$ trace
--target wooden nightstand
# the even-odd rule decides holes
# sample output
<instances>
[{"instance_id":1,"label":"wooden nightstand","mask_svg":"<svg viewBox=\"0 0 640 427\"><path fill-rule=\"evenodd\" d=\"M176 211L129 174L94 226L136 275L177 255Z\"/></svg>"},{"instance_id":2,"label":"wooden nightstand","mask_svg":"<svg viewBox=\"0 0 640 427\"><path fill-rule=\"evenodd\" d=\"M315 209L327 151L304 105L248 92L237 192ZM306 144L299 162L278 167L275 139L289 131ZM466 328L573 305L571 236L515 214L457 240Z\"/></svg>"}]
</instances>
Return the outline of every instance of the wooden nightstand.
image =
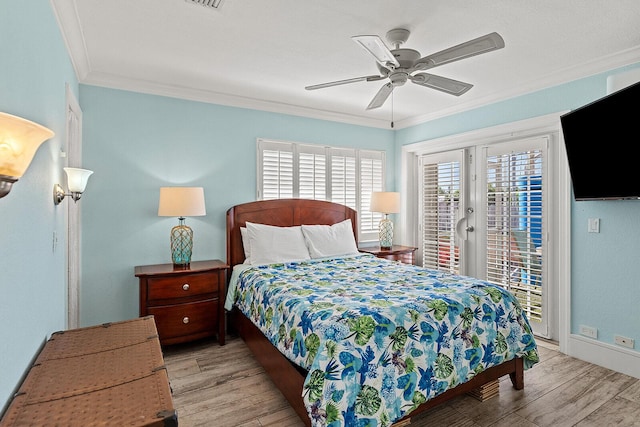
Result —
<instances>
[{"instance_id":1,"label":"wooden nightstand","mask_svg":"<svg viewBox=\"0 0 640 427\"><path fill-rule=\"evenodd\" d=\"M139 278L139 316L154 315L161 345L174 344L216 335L220 345L225 345L225 317L224 302L226 294L226 272L229 266L218 259L208 261L195 261L185 268L176 267L172 264L160 264L135 267L135 276Z\"/></svg>"},{"instance_id":2,"label":"wooden nightstand","mask_svg":"<svg viewBox=\"0 0 640 427\"><path fill-rule=\"evenodd\" d=\"M381 249L380 246L366 247L357 248L360 252L369 253L374 255L379 258L400 261L404 263L411 264L415 264L415 252L418 248L397 245L393 245L391 249Z\"/></svg>"}]
</instances>

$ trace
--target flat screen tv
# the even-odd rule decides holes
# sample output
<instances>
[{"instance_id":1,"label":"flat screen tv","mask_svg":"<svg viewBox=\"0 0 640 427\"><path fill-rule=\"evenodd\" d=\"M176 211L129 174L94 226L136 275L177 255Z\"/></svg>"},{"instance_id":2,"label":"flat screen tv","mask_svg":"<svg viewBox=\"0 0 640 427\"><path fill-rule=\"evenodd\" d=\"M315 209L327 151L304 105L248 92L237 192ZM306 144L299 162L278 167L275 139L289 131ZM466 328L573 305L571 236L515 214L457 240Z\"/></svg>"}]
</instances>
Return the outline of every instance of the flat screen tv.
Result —
<instances>
[{"instance_id":1,"label":"flat screen tv","mask_svg":"<svg viewBox=\"0 0 640 427\"><path fill-rule=\"evenodd\" d=\"M638 82L561 116L561 122L575 200L599 200L640 199L640 82Z\"/></svg>"}]
</instances>

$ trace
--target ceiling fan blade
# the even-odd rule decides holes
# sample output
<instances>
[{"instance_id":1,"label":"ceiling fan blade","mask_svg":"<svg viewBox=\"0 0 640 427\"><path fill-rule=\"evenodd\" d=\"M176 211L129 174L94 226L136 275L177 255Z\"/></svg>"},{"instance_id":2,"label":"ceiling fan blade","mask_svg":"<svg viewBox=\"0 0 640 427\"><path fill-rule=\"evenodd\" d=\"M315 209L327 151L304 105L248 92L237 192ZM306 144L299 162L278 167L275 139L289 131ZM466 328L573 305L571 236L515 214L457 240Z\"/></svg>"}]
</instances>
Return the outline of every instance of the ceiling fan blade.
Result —
<instances>
[{"instance_id":1,"label":"ceiling fan blade","mask_svg":"<svg viewBox=\"0 0 640 427\"><path fill-rule=\"evenodd\" d=\"M375 81L384 79L387 76L372 75L370 76L365 76L342 80L324 83L315 85L307 86L304 88L307 90L313 90L335 86L352 83L364 81Z\"/></svg>"},{"instance_id":2,"label":"ceiling fan blade","mask_svg":"<svg viewBox=\"0 0 640 427\"><path fill-rule=\"evenodd\" d=\"M352 40L353 40L375 57L378 62L383 66L387 68L391 67L389 64L392 64L392 68L395 68L400 66L398 61L379 36L375 35L360 35L358 36L352 36Z\"/></svg>"},{"instance_id":3,"label":"ceiling fan blade","mask_svg":"<svg viewBox=\"0 0 640 427\"><path fill-rule=\"evenodd\" d=\"M452 95L459 96L465 93L474 86L468 83L463 82L443 77L427 73L418 73L408 77L413 83L441 91Z\"/></svg>"},{"instance_id":4,"label":"ceiling fan blade","mask_svg":"<svg viewBox=\"0 0 640 427\"><path fill-rule=\"evenodd\" d=\"M416 61L413 68L416 70L424 70L436 67L445 64L503 48L505 45L503 38L498 33L494 32L463 43L433 54L424 57Z\"/></svg>"},{"instance_id":5,"label":"ceiling fan blade","mask_svg":"<svg viewBox=\"0 0 640 427\"><path fill-rule=\"evenodd\" d=\"M368 110L377 108L382 106L393 90L394 86L390 83L388 83L381 87L381 88L369 104L366 109Z\"/></svg>"}]
</instances>

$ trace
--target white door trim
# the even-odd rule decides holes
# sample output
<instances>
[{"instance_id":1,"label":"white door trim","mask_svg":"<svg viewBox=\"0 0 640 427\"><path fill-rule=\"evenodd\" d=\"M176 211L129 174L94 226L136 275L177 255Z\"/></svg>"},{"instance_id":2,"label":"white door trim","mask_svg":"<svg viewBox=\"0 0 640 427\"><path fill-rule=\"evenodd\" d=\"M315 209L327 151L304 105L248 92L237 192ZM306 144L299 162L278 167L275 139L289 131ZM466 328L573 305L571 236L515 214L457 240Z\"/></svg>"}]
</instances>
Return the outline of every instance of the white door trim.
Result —
<instances>
[{"instance_id":1,"label":"white door trim","mask_svg":"<svg viewBox=\"0 0 640 427\"><path fill-rule=\"evenodd\" d=\"M80 208L78 204L70 200L66 203L67 209L67 246L66 251L67 269L67 329L80 327L80 262L81 258L80 245L81 240L80 215ZM82 111L76 98L68 84L66 84L66 131L67 153L67 164L72 167L80 167L82 162Z\"/></svg>"}]
</instances>

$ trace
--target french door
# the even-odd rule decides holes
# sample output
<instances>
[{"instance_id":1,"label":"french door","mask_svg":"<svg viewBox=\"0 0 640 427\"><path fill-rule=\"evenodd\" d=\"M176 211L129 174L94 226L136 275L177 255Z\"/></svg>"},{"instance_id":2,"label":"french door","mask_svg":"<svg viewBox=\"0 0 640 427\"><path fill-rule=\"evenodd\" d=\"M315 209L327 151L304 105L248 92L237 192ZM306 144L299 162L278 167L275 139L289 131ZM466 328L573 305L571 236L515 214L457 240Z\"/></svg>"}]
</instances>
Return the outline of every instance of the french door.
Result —
<instances>
[{"instance_id":1,"label":"french door","mask_svg":"<svg viewBox=\"0 0 640 427\"><path fill-rule=\"evenodd\" d=\"M420 190L419 222L420 258L423 266L483 279L509 290L518 298L536 333L543 336L548 336L548 296L545 290L547 277L545 259L547 252L547 234L546 218L549 208L546 195L547 177L546 157L549 144L549 137L542 136L517 140L471 146L464 148L419 156L419 168L421 177Z\"/></svg>"}]
</instances>

